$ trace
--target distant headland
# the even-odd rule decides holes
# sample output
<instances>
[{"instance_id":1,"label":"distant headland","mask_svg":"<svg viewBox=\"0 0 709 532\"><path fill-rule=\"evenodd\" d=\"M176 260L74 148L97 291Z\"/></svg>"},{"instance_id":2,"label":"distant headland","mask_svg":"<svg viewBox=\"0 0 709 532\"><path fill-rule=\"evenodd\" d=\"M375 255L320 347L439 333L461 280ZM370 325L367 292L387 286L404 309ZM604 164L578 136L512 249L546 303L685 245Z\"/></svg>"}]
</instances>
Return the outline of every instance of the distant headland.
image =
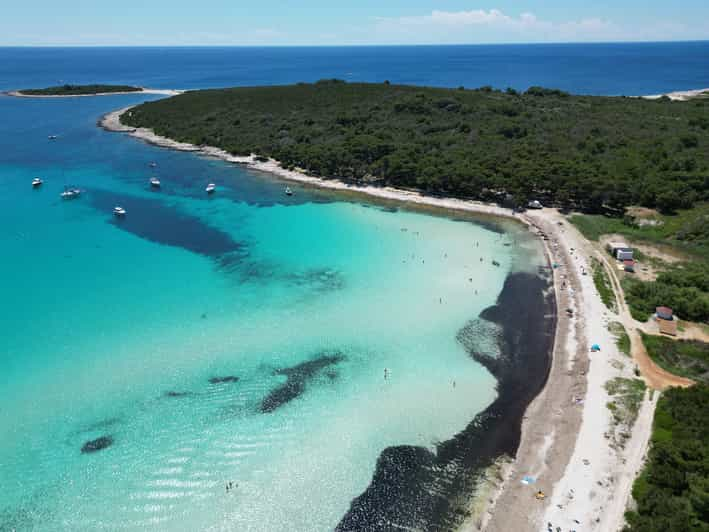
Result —
<instances>
[{"instance_id":1,"label":"distant headland","mask_svg":"<svg viewBox=\"0 0 709 532\"><path fill-rule=\"evenodd\" d=\"M161 94L170 96L179 94L184 91L161 89L149 89L141 87L128 85L92 84L82 85L64 84L45 88L23 89L7 92L8 95L18 97L69 97L92 96L99 96L142 93Z\"/></svg>"}]
</instances>

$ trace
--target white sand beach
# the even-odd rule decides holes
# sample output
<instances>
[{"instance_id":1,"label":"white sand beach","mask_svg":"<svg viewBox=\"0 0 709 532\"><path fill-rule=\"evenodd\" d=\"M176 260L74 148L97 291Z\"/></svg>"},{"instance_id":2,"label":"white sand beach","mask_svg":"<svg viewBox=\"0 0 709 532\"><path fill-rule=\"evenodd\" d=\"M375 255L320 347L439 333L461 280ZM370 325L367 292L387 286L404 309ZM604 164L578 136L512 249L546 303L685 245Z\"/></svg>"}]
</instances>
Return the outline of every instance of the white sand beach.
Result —
<instances>
[{"instance_id":1,"label":"white sand beach","mask_svg":"<svg viewBox=\"0 0 709 532\"><path fill-rule=\"evenodd\" d=\"M516 459L501 469L503 480L492 493L485 489L489 508L465 523L463 530L513 531L546 530L548 523L563 530L618 531L621 527L633 480L642 463L650 433L655 403L647 393L630 438L621 449L611 443L612 412L605 405L610 400L604 384L615 377L633 377L633 359L619 352L608 326L609 321L619 321L602 303L593 282L589 260L599 252L555 209L545 209L519 214L495 205L452 198L431 197L415 192L386 187L363 186L310 176L304 172L283 169L276 160L258 161L255 156L236 157L218 148L181 143L156 135L152 130L124 126L119 117L131 108L124 108L105 115L99 123L107 130L122 132L156 145L218 158L309 185L364 194L373 197L455 210L502 216L519 220L542 238L554 270L554 288L557 300L558 318L551 371L545 388L527 410L522 429L522 438ZM590 353L590 344L600 344L601 352ZM520 482L526 475L534 480L530 485ZM534 496L539 490L545 493L543 501ZM567 316L566 309L572 309L573 317Z\"/></svg>"},{"instance_id":2,"label":"white sand beach","mask_svg":"<svg viewBox=\"0 0 709 532\"><path fill-rule=\"evenodd\" d=\"M658 99L666 95L669 99L679 101L684 101L701 96L705 96L709 97L709 88L703 88L705 89L700 89L681 91L676 91L664 94L652 95L643 96L643 98L650 99Z\"/></svg>"},{"instance_id":3,"label":"white sand beach","mask_svg":"<svg viewBox=\"0 0 709 532\"><path fill-rule=\"evenodd\" d=\"M176 150L193 152L203 156L212 157L236 164L241 164L253 169L269 173L285 179L322 188L359 193L383 199L413 203L447 209L481 213L519 219L511 210L493 205L467 200L452 198L442 198L427 196L418 192L386 187L354 185L335 179L324 179L308 175L302 171L284 169L277 160L258 161L255 154L248 156L235 156L218 148L207 146L196 146L192 144L178 142L155 134L152 130L144 128L135 128L123 125L120 121L120 116L132 107L127 107L107 114L101 118L100 125L110 131L123 132L152 144Z\"/></svg>"},{"instance_id":4,"label":"white sand beach","mask_svg":"<svg viewBox=\"0 0 709 532\"><path fill-rule=\"evenodd\" d=\"M558 265L555 271L555 287L559 312L552 368L546 388L528 408L523 427L523 438L515 460L509 467L496 502L478 528L498 532L513 530L546 530L550 529L616 531L622 527L626 505L635 475L641 466L650 434L655 403L649 401L647 394L629 440L622 449L612 443L612 413L606 405L610 399L604 384L615 377L633 378L634 365L631 358L619 352L608 326L609 321L617 321L601 301L593 283L589 261L597 252L555 209L527 212L524 217L546 235L551 260ZM597 343L602 347L600 352L591 353L589 347ZM538 491L545 493L542 501L536 497ZM524 477L531 477L532 483L522 483ZM566 309L572 309L573 317L567 316Z\"/></svg>"}]
</instances>

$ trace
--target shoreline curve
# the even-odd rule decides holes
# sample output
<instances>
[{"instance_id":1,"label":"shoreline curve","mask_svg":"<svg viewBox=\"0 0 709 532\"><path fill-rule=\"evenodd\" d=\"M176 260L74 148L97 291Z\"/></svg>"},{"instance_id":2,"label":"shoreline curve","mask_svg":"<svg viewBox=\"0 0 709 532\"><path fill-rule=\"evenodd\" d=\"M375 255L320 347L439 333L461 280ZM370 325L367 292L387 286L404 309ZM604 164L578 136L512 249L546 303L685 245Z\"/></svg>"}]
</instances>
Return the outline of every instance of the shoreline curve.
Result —
<instances>
[{"instance_id":1,"label":"shoreline curve","mask_svg":"<svg viewBox=\"0 0 709 532\"><path fill-rule=\"evenodd\" d=\"M497 216L522 223L541 240L548 261L562 266L562 271L551 271L551 296L557 309L572 307L580 314L580 320L554 319L550 359L551 369L544 384L524 410L520 438L515 452L496 474L486 470L482 475L483 488L468 499L470 509L477 505L475 515L468 511L460 530L481 529L504 532L511 529L535 528L548 520L563 519L561 515L554 515L563 495L562 489L580 475L577 454L583 453L594 458L593 477L603 478L609 468L617 470L616 476L631 479L640 467L643 447L649 438L653 405L644 408L644 419L633 438L638 453L614 452L595 428L610 422L608 411L598 411L597 406L606 404L604 384L610 374L609 367L591 363L586 346L590 337L614 348L614 342L608 330L590 316L606 314L589 278L582 276L585 262L573 249L584 249L583 259L592 254L591 247L556 210L547 208L520 214L498 206L470 200L429 196L417 191L368 185L350 184L340 180L309 176L304 171L284 169L277 160L259 158L254 154L247 156L234 156L218 148L178 142L158 135L150 129L124 126L119 117L130 110L132 106L103 115L98 124L107 130L121 132L158 146L216 158L314 187L364 195L372 198L455 211ZM622 522L624 507L630 491L624 483L605 485L602 500L617 500L612 512L599 513L598 508L587 503L578 509L578 517L589 522L596 518L615 529ZM534 489L543 488L548 495L544 501L535 500L528 487L513 480L526 473L534 473L544 479ZM571 409L568 404L573 396L581 399ZM592 490L597 482L582 487ZM576 290L566 286L570 280Z\"/></svg>"},{"instance_id":2,"label":"shoreline curve","mask_svg":"<svg viewBox=\"0 0 709 532\"><path fill-rule=\"evenodd\" d=\"M135 106L129 106L103 115L97 124L108 131L125 133L131 136L160 147L195 153L203 156L215 158L228 162L245 166L251 169L268 173L290 181L325 189L353 192L385 200L397 201L451 210L498 216L519 221L526 225L530 225L524 216L517 215L510 209L486 203L449 197L434 197L417 191L383 186L351 184L338 179L325 179L309 175L303 170L289 170L282 167L276 159L259 160L257 153L249 156L235 156L219 148L208 146L201 146L180 142L155 134L152 129L127 126L120 122L120 116Z\"/></svg>"}]
</instances>

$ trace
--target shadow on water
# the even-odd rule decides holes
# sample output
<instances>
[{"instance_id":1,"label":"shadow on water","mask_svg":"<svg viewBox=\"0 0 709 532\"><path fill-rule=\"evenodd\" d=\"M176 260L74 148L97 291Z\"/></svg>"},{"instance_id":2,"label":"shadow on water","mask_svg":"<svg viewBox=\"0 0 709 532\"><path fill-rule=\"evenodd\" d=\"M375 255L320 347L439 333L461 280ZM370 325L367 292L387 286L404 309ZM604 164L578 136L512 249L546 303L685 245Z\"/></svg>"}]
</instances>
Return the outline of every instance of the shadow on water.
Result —
<instances>
[{"instance_id":1,"label":"shadow on water","mask_svg":"<svg viewBox=\"0 0 709 532\"><path fill-rule=\"evenodd\" d=\"M553 295L545 293L550 280L526 273L515 273L508 276L496 305L486 309L479 317L501 327L502 332L497 339L500 355L494 356L477 351L478 320L472 320L458 332L457 338L473 359L485 366L497 379L498 397L489 407L475 417L466 428L452 438L437 445L434 453L423 447L402 445L385 449L379 457L371 483L363 493L352 501L350 508L337 527L339 531L408 529L425 530L450 530L458 527L465 516L478 474L503 454L515 456L521 437L521 422L527 406L542 389L549 374L555 324L555 304Z\"/></svg>"},{"instance_id":2,"label":"shadow on water","mask_svg":"<svg viewBox=\"0 0 709 532\"><path fill-rule=\"evenodd\" d=\"M236 241L228 234L203 222L200 218L186 214L160 200L110 192L102 189L90 189L89 195L92 206L99 211L105 212L109 222L120 229L152 242L182 248L191 252L215 258L220 261L235 261L246 252L246 244ZM126 209L128 215L118 219L112 215L112 209L118 205Z\"/></svg>"}]
</instances>

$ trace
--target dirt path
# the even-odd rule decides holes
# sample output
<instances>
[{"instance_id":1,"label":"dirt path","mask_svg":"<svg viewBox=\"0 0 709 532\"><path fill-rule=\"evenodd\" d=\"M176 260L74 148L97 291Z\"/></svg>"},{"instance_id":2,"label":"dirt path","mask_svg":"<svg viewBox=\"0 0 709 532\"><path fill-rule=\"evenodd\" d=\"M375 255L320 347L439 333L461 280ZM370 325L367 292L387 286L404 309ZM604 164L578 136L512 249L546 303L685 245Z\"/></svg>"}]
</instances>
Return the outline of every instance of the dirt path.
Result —
<instances>
[{"instance_id":1,"label":"dirt path","mask_svg":"<svg viewBox=\"0 0 709 532\"><path fill-rule=\"evenodd\" d=\"M609 260L604 253L591 244L594 250L595 256L600 260L608 274L617 304L619 320L623 325L630 339L631 349L631 354L642 376L650 387L661 391L672 386L687 387L693 385L694 381L683 377L677 376L665 370L659 366L651 359L646 350L639 332L640 326L632 316L625 300L625 295L615 270Z\"/></svg>"},{"instance_id":2,"label":"dirt path","mask_svg":"<svg viewBox=\"0 0 709 532\"><path fill-rule=\"evenodd\" d=\"M655 409L660 393L655 393L653 397L646 393L632 431L632 436L625 449L625 461L629 467L624 471L619 469L614 480L617 497L612 497L606 509L607 518L604 524L609 531L621 530L625 523L624 514L631 496L632 488L634 482L642 468L649 444L651 435Z\"/></svg>"}]
</instances>

